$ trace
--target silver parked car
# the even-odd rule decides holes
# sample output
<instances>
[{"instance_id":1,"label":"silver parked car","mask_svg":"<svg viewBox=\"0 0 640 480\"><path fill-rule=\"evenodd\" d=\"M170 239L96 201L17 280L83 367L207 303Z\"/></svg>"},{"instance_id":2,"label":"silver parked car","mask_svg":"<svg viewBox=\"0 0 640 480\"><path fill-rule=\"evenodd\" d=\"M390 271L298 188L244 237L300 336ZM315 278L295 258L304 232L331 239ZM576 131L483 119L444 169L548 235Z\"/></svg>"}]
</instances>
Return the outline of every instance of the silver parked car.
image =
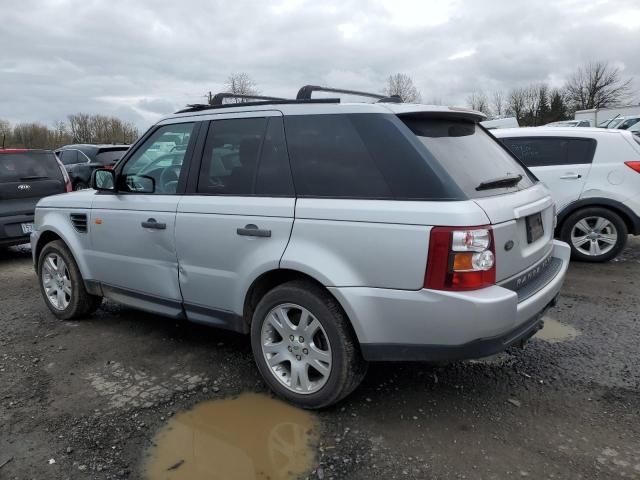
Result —
<instances>
[{"instance_id":1,"label":"silver parked car","mask_svg":"<svg viewBox=\"0 0 640 480\"><path fill-rule=\"evenodd\" d=\"M365 374L368 361L437 361L484 357L521 344L540 328L542 312L554 303L564 279L570 256L569 246L553 239L555 213L550 191L477 123L485 117L478 112L437 106L395 103L394 97L372 104L310 99L317 87L303 87L296 100L271 99L241 104L192 106L157 123L135 144L113 170L97 170L91 183L94 189L42 199L36 209L33 256L44 300L55 317L66 319L85 317L99 306L103 297L141 310L249 334L257 366L270 387L283 398L307 408L320 408L337 402L355 389ZM186 149L166 148L173 141Z\"/></svg>"}]
</instances>

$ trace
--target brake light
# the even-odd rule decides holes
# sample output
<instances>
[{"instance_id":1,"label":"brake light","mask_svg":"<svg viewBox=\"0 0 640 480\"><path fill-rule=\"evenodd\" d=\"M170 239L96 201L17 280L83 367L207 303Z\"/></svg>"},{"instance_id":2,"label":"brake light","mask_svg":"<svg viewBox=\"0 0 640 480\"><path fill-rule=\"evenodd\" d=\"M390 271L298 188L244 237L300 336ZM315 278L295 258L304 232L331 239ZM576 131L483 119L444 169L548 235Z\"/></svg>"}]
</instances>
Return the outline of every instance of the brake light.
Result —
<instances>
[{"instance_id":1,"label":"brake light","mask_svg":"<svg viewBox=\"0 0 640 480\"><path fill-rule=\"evenodd\" d=\"M424 283L424 287L428 289L456 291L474 290L494 285L496 281L495 252L492 227L486 226L479 227L435 227L431 230L427 266Z\"/></svg>"},{"instance_id":2,"label":"brake light","mask_svg":"<svg viewBox=\"0 0 640 480\"><path fill-rule=\"evenodd\" d=\"M640 173L640 161L629 161L625 162L626 165L638 173Z\"/></svg>"}]
</instances>

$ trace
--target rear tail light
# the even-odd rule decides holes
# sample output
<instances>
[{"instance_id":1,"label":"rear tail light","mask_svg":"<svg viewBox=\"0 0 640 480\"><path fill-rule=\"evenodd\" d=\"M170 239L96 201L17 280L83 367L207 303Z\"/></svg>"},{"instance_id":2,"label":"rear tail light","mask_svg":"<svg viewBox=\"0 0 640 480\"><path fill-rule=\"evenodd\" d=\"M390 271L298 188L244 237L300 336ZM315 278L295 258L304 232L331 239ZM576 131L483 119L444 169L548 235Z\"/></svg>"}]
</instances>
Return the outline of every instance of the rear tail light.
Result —
<instances>
[{"instance_id":1,"label":"rear tail light","mask_svg":"<svg viewBox=\"0 0 640 480\"><path fill-rule=\"evenodd\" d=\"M640 173L640 161L628 161L624 163L632 169L637 172Z\"/></svg>"},{"instance_id":2,"label":"rear tail light","mask_svg":"<svg viewBox=\"0 0 640 480\"><path fill-rule=\"evenodd\" d=\"M435 227L431 230L428 257L428 263L425 275L424 287L428 289L457 291L474 290L494 285L496 280L495 253L493 234L491 227L483 226L481 227Z\"/></svg>"}]
</instances>

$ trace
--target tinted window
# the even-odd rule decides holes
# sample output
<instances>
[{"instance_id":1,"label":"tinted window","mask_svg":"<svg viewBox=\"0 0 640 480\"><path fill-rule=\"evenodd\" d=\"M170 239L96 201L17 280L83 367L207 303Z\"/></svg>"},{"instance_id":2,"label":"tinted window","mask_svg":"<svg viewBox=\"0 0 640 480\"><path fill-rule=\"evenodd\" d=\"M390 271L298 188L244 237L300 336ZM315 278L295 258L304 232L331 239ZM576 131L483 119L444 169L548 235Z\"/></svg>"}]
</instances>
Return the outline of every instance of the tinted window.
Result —
<instances>
[{"instance_id":1,"label":"tinted window","mask_svg":"<svg viewBox=\"0 0 640 480\"><path fill-rule=\"evenodd\" d=\"M255 188L255 194L260 195L287 196L293 196L294 192L284 132L282 117L270 117L260 157Z\"/></svg>"},{"instance_id":2,"label":"tinted window","mask_svg":"<svg viewBox=\"0 0 640 480\"><path fill-rule=\"evenodd\" d=\"M640 118L631 118L633 119L628 119L621 123L618 127L620 129L627 129L633 125L640 121Z\"/></svg>"},{"instance_id":3,"label":"tinted window","mask_svg":"<svg viewBox=\"0 0 640 480\"><path fill-rule=\"evenodd\" d=\"M55 155L51 152L21 152L17 153L0 153L0 182L17 182L33 180L42 180L49 179L62 180L62 173L56 160Z\"/></svg>"},{"instance_id":4,"label":"tinted window","mask_svg":"<svg viewBox=\"0 0 640 480\"><path fill-rule=\"evenodd\" d=\"M101 150L97 153L96 157L96 161L97 161L105 165L111 165L119 160L123 157L127 150L125 149L112 149L108 150Z\"/></svg>"},{"instance_id":5,"label":"tinted window","mask_svg":"<svg viewBox=\"0 0 640 480\"><path fill-rule=\"evenodd\" d=\"M493 138L478 125L469 121L434 119L409 117L403 120L421 142L427 156L443 167L449 175L468 197L473 198L496 195L530 187L533 183L530 173L519 163ZM519 174L522 178L516 186L483 189L478 192L477 188L482 184L507 177L517 177Z\"/></svg>"},{"instance_id":6,"label":"tinted window","mask_svg":"<svg viewBox=\"0 0 640 480\"><path fill-rule=\"evenodd\" d=\"M144 142L127 161L122 169L120 183L118 188L124 191L136 192L137 187L136 177L145 177L153 179L156 194L175 194L182 169L186 148L175 149L175 147L188 145L194 125L194 123L181 123L172 125L167 125L160 127L148 138Z\"/></svg>"},{"instance_id":7,"label":"tinted window","mask_svg":"<svg viewBox=\"0 0 640 480\"><path fill-rule=\"evenodd\" d=\"M209 128L198 183L197 191L201 193L223 195L291 195L293 192L282 126L281 118L245 118L212 121Z\"/></svg>"},{"instance_id":8,"label":"tinted window","mask_svg":"<svg viewBox=\"0 0 640 480\"><path fill-rule=\"evenodd\" d=\"M61 162L65 165L69 165L79 163L82 160L87 160L82 157L81 156L81 160L78 157L78 152L75 150L62 150L59 155Z\"/></svg>"},{"instance_id":9,"label":"tinted window","mask_svg":"<svg viewBox=\"0 0 640 480\"><path fill-rule=\"evenodd\" d=\"M531 167L578 164L587 164L592 162L595 151L596 144L595 140L589 139L566 138L538 137L536 138L505 138L501 140L524 164Z\"/></svg>"}]
</instances>

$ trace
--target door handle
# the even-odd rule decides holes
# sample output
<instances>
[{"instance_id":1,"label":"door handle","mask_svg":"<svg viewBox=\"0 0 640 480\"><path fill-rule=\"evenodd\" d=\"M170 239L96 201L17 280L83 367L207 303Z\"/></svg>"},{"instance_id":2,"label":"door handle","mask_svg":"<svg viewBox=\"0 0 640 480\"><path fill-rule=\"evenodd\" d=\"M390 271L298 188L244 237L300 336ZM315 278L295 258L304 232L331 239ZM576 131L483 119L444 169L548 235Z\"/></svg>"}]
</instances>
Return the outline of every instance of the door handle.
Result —
<instances>
[{"instance_id":1,"label":"door handle","mask_svg":"<svg viewBox=\"0 0 640 480\"><path fill-rule=\"evenodd\" d=\"M146 221L141 222L141 226L144 228L155 229L160 229L158 230L166 229L166 223L162 223L158 222L153 218L150 218Z\"/></svg>"},{"instance_id":2,"label":"door handle","mask_svg":"<svg viewBox=\"0 0 640 480\"><path fill-rule=\"evenodd\" d=\"M579 179L583 176L582 175L573 173L568 173L560 177L560 179Z\"/></svg>"},{"instance_id":3,"label":"door handle","mask_svg":"<svg viewBox=\"0 0 640 480\"><path fill-rule=\"evenodd\" d=\"M248 224L243 228L237 228L237 234L241 236L267 237L271 237L271 230L259 229L256 225L252 224Z\"/></svg>"}]
</instances>

